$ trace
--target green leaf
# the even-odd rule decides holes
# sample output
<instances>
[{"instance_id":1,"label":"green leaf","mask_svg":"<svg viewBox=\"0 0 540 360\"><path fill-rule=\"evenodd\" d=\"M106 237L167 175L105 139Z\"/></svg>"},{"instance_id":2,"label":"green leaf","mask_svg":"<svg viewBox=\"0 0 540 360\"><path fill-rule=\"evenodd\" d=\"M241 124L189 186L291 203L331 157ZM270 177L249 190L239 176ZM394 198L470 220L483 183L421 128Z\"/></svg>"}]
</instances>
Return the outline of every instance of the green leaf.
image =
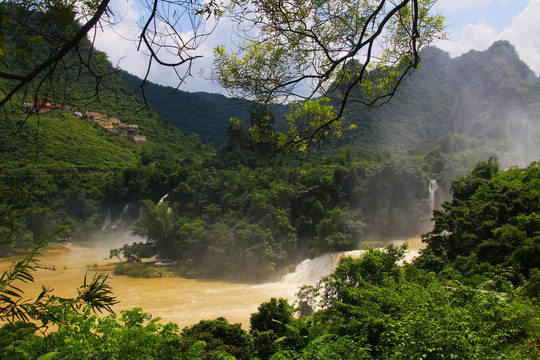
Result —
<instances>
[{"instance_id":1,"label":"green leaf","mask_svg":"<svg viewBox=\"0 0 540 360\"><path fill-rule=\"evenodd\" d=\"M0 43L0 56L6 56L8 52L8 48L6 44L4 43Z\"/></svg>"},{"instance_id":2,"label":"green leaf","mask_svg":"<svg viewBox=\"0 0 540 360\"><path fill-rule=\"evenodd\" d=\"M51 352L43 355L38 358L37 360L50 360L54 359L55 356L60 353L56 352Z\"/></svg>"}]
</instances>

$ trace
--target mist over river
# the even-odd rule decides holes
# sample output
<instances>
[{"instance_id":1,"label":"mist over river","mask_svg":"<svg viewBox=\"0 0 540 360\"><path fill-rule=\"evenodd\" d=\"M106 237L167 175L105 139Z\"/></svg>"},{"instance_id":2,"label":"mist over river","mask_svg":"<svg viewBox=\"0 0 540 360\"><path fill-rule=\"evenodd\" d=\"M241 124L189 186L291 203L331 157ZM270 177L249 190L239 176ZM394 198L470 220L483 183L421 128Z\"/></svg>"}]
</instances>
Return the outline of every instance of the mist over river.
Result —
<instances>
[{"instance_id":1,"label":"mist over river","mask_svg":"<svg viewBox=\"0 0 540 360\"><path fill-rule=\"evenodd\" d=\"M113 293L120 302L113 308L115 312L136 307L140 307L146 312L163 319L163 322L174 322L182 328L196 323L204 319L214 319L221 316L226 318L231 323L241 323L246 330L249 326L250 314L257 311L258 305L275 297L283 297L293 301L300 285L306 282L314 283L318 277L328 274L335 266L340 254L328 254L312 260L307 260L298 265L296 273L289 274L278 282L262 284L248 284L209 280L184 279L179 277L147 278L134 278L114 274L110 270L108 282L112 288ZM115 262L108 259L110 246L86 247L74 245L66 245L58 248L46 249L44 255L39 258L39 269L34 273L35 283L22 285L27 298L36 296L44 286L54 289L53 294L62 297L76 297L76 290L83 282L85 273L90 280L96 272L92 267L96 264L100 267L111 265ZM411 249L408 258L415 255L420 245L419 239L410 239L409 244ZM4 271L15 262L15 258L0 258L0 270ZM358 256L360 252L356 251L345 255Z\"/></svg>"}]
</instances>

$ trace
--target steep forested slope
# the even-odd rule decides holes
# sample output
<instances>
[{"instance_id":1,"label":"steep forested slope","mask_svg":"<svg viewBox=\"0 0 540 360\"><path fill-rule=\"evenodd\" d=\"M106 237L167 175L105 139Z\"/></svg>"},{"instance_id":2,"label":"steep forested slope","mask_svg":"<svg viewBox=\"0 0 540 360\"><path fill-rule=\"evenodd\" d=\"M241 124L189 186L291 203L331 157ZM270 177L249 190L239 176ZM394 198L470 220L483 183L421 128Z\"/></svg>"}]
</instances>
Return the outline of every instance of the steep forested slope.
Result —
<instances>
[{"instance_id":1,"label":"steep forested slope","mask_svg":"<svg viewBox=\"0 0 540 360\"><path fill-rule=\"evenodd\" d=\"M146 90L151 107L145 109L141 98L131 95L140 80L123 73L124 82L99 52L93 61L101 75L109 74L101 79L74 66L55 79L55 85L39 93L41 97L81 111L89 110L104 113L135 125L148 139L147 145L136 145L66 112L53 111L30 117L20 130L15 131L25 118L17 104L5 112L2 169L9 174L63 174L56 178L24 180L37 192L43 221L69 225L80 234L107 228L111 218L119 219L123 207L132 209L131 222L137 220L142 199L149 215L154 209L165 212L171 221L165 237L155 239L142 224L140 232L152 241L163 243L157 255L177 258L183 262L183 274L224 277L224 268L234 275L255 280L281 272L288 265L307 255L355 248L370 243L415 235L428 230L430 213L434 204L446 195L442 188L435 193L435 202L430 200L429 185L432 180L443 182L472 168L476 162L509 147L504 126L515 126L507 106L532 116L537 105L538 82L508 43L499 42L483 53L472 52L454 60L435 47L423 51L424 65L398 92L389 104L369 112L361 111L353 104L348 105L345 121L357 123L359 129L334 142L345 147L335 152L331 150L302 161L263 158L248 152L232 140L214 158L201 162L205 148L194 136L186 136L152 111L153 107L211 139L226 128L230 116L250 117L246 103L212 94L189 94L148 83ZM480 98L479 103L492 105L495 110L471 110L473 95ZM514 135L535 136L539 124L532 122L531 131L518 127ZM487 88L483 82L494 70L499 69L499 76ZM167 204L157 203L168 192ZM45 230L35 230L34 237L43 234ZM73 175L94 174L93 178ZM250 269L250 277L240 270ZM223 124L215 123L221 115ZM78 58L67 58L75 64Z\"/></svg>"},{"instance_id":2,"label":"steep forested slope","mask_svg":"<svg viewBox=\"0 0 540 360\"><path fill-rule=\"evenodd\" d=\"M108 61L106 55L92 48L86 39L73 51L67 54L53 73L40 76L19 92L1 110L0 117L0 204L3 210L0 216L0 229L7 232L14 220L20 232L31 229L11 243L3 238L1 253L20 247L26 247L41 236L55 231L65 224L66 234L86 236L102 228L108 217L117 217L128 198L135 202L143 198L160 198L171 186L166 178L170 164L200 162L211 149L200 143L197 136L184 134L150 109L145 108L141 100L123 80ZM1 69L24 73L25 56L36 62L49 52L48 43L41 38L39 17L44 15L37 11L29 18L26 13L13 12L12 16L20 15L27 20L26 27L13 27L5 30L5 41L16 49L17 42L26 45L33 40L36 44L31 55L13 51L2 57ZM146 143L137 143L119 135L130 131L145 137ZM10 89L14 85L8 79L0 83L1 89ZM113 120L117 122L116 133L105 129ZM51 35L53 28L43 36ZM34 105L40 109L37 115Z\"/></svg>"},{"instance_id":3,"label":"steep forested slope","mask_svg":"<svg viewBox=\"0 0 540 360\"><path fill-rule=\"evenodd\" d=\"M153 109L176 127L185 132L198 134L202 142L219 147L223 146L227 140L227 128L231 125L230 118L250 119L250 112L256 107L256 103L236 98L229 98L223 95L199 92L200 93L192 93L152 83L147 81L144 85L145 89L144 98ZM141 79L122 70L121 74L124 80L142 97L142 93L139 88L142 83ZM281 105L274 108L274 113L278 116L285 112L286 106Z\"/></svg>"},{"instance_id":4,"label":"steep forested slope","mask_svg":"<svg viewBox=\"0 0 540 360\"><path fill-rule=\"evenodd\" d=\"M515 164L526 165L540 156L540 146L536 140L540 135L540 122L537 115L540 108L540 81L524 62L520 60L512 45L505 41L498 41L484 52L472 51L454 59L446 53L434 47L427 48L422 51L423 64L398 91L395 96L388 104L368 112L362 111L353 103L347 107L346 121L357 124L358 128L339 143L351 143L357 149L372 151L378 147L411 154L418 154L433 150L441 152L438 156L459 154L467 158L472 156L463 152L474 150L475 158L466 161L472 166L478 161L495 154L504 166ZM456 172L461 175L469 168Z\"/></svg>"},{"instance_id":5,"label":"steep forested slope","mask_svg":"<svg viewBox=\"0 0 540 360\"><path fill-rule=\"evenodd\" d=\"M526 165L540 156L540 146L536 140L540 135L540 127L537 115L540 108L540 81L524 62L520 60L513 46L505 41L498 41L485 51L472 51L455 58L433 46L422 50L422 66L408 78L388 104L366 111L353 102L348 105L345 114L345 122L357 124L357 129L334 142L336 148L350 143L358 153L366 152L373 155L382 150L419 155L434 151L433 156L443 159L441 165L433 169L436 174L443 171L450 177L463 174L471 169L478 161L487 159L490 155L497 155L503 166L514 164ZM237 99L230 99L220 95L200 93L192 94L149 83L145 86L147 99L154 109L181 130L199 134L202 141L220 146L226 141L226 131L231 117L249 118L250 104ZM139 79L123 72L123 76L134 89L141 84ZM275 112L282 115L286 107L278 107Z\"/></svg>"},{"instance_id":6,"label":"steep forested slope","mask_svg":"<svg viewBox=\"0 0 540 360\"><path fill-rule=\"evenodd\" d=\"M153 108L177 128L187 132L193 132L198 134L203 142L219 145L223 144L225 140L225 133L224 129L229 125L229 118L240 115L235 112L250 114L248 104L241 106L230 108L226 106L221 107L217 105L208 98L198 94L186 92L169 87L147 82L145 85L145 99ZM141 85L142 79L125 72L121 72L123 78L133 89L137 89ZM214 95L216 99L220 95Z\"/></svg>"},{"instance_id":7,"label":"steep forested slope","mask_svg":"<svg viewBox=\"0 0 540 360\"><path fill-rule=\"evenodd\" d=\"M26 90L19 92L0 114L0 169L7 173L18 172L24 167L27 174L33 166L49 172L76 171L105 171L133 164L140 160L147 164L155 159L195 157L199 158L203 148L197 137L184 134L150 109L144 108L144 104L138 96L133 95L132 91L108 61L106 55L91 48L89 41L85 39L79 47L66 55L61 66L51 76L37 78ZM106 119L118 119L124 129L116 133L107 131L95 122L83 120L86 112L98 113ZM35 19L24 31L17 29L9 40L14 43L28 41L36 31L32 28L40 23ZM147 139L147 145L137 145L117 135L127 132L128 126ZM14 72L23 67L11 53L3 58L4 65ZM53 103L58 106L56 110L44 109L37 115L32 109L33 104ZM49 51L46 45L36 46L32 55L34 62ZM1 88L9 88L9 81L4 80ZM88 67L81 64L81 58L87 62Z\"/></svg>"}]
</instances>

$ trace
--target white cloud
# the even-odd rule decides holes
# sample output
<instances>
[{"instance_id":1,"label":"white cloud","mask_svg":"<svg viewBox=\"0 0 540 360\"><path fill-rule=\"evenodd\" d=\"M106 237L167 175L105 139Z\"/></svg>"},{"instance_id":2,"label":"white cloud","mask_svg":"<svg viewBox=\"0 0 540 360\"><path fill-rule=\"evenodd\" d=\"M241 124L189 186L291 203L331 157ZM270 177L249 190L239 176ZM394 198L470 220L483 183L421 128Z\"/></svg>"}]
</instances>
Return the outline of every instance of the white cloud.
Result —
<instances>
[{"instance_id":1,"label":"white cloud","mask_svg":"<svg viewBox=\"0 0 540 360\"><path fill-rule=\"evenodd\" d=\"M137 8L133 1L128 1L121 4L117 1L114 2L113 12L115 16L114 23L110 25L106 25L96 30L96 47L107 54L114 66L118 65L122 68L137 75L144 67L146 56L137 51L136 47L137 41L138 27L137 23L144 13Z\"/></svg>"},{"instance_id":2,"label":"white cloud","mask_svg":"<svg viewBox=\"0 0 540 360\"><path fill-rule=\"evenodd\" d=\"M540 32L540 21L538 21L538 14L540 14L540 0L531 0L525 9L520 13L511 21L511 25L499 32L494 28L485 24L485 22L482 18L477 24L470 24L463 27L459 32L452 34L450 40L442 41L435 45L447 51L453 56L458 56L472 49L481 50L487 49L494 41L501 40L509 40L515 47L522 60L527 63L536 74L540 74L540 39L538 35Z\"/></svg>"},{"instance_id":3,"label":"white cloud","mask_svg":"<svg viewBox=\"0 0 540 360\"><path fill-rule=\"evenodd\" d=\"M113 1L113 12L116 20L114 24L97 29L96 38L96 47L100 50L105 52L114 66L118 65L122 69L143 78L147 72L149 58L148 51L138 51L137 48L140 25L149 12L141 8L139 2L131 0L126 1L118 0ZM203 71L209 77L209 70L212 61L211 57L213 47L217 45L216 41L227 40L224 36L225 32L221 32L201 44L192 54L204 56L195 61L191 70L193 76L187 79L185 84L180 85L180 90L219 92L221 88L207 80L200 78L198 74ZM179 85L180 80L174 69L154 63L151 69L149 80L153 82L174 87ZM177 61L179 57L175 54L167 54L162 48L159 54L169 61ZM180 34L184 39L188 39L194 34L191 30ZM178 74L183 75L187 69L186 65L178 68ZM169 40L174 41L176 36L171 36Z\"/></svg>"},{"instance_id":4,"label":"white cloud","mask_svg":"<svg viewBox=\"0 0 540 360\"><path fill-rule=\"evenodd\" d=\"M448 40L437 43L436 45L442 49L448 51L453 56L458 56L472 49L481 50L485 50L495 41L499 39L499 37L494 28L486 25L482 20L476 25L470 24L463 27L461 31L452 37L454 40Z\"/></svg>"},{"instance_id":5,"label":"white cloud","mask_svg":"<svg viewBox=\"0 0 540 360\"><path fill-rule=\"evenodd\" d=\"M538 18L540 11L540 0L531 0L528 6L512 20L511 26L505 29L501 33L501 38L508 40L515 46L522 60L526 62L538 76L540 73L540 37L537 36L540 32L540 22Z\"/></svg>"}]
</instances>

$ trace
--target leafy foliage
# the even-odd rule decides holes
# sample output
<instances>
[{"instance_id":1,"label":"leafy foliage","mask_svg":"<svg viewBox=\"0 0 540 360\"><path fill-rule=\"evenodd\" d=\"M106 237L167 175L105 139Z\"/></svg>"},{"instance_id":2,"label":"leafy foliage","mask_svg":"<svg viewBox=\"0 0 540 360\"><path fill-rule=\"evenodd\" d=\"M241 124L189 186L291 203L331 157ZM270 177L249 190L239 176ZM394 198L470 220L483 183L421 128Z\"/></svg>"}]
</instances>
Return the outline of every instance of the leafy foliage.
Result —
<instances>
[{"instance_id":1,"label":"leafy foliage","mask_svg":"<svg viewBox=\"0 0 540 360\"><path fill-rule=\"evenodd\" d=\"M92 314L88 307L80 313L75 312L69 307L56 308L58 330L47 335L43 338L33 338L28 341L19 343L14 346L18 351L28 357L36 358L44 354L54 353L55 355L64 359L105 358L130 359L136 357L146 359L158 357L164 357L172 359L180 359L191 358L178 353L178 348L181 343L177 325L170 323L165 325L159 324L159 318L148 320L149 315L142 312L140 308L122 311L120 316L113 314L100 318ZM191 351L193 355L198 353L205 344L197 344Z\"/></svg>"},{"instance_id":2,"label":"leafy foliage","mask_svg":"<svg viewBox=\"0 0 540 360\"><path fill-rule=\"evenodd\" d=\"M539 258L540 251L539 234L540 225L538 218L540 199L539 185L540 181L540 168L536 162L524 169L512 168L499 172L497 163L491 160L487 163L482 162L468 175L452 181L453 200L442 205L443 209L434 212L435 225L432 231L423 237L428 246L418 264L422 268L438 271L444 270L446 276L459 280L462 276L468 278L476 277L476 281L486 280L496 275L502 280L509 281L516 285L521 284L523 280L528 278L530 270L540 267Z\"/></svg>"},{"instance_id":3,"label":"leafy foliage","mask_svg":"<svg viewBox=\"0 0 540 360\"><path fill-rule=\"evenodd\" d=\"M308 100L291 113L290 126L276 139L274 148L306 150L340 128L339 122L346 102L356 100L367 109L390 98L405 76L419 64L419 48L442 36L442 17L432 13L432 1L412 1L371 3L367 1L326 1L284 4L278 2L232 1L230 7L231 14L246 39L236 52L227 51L223 45L215 48L214 77L222 86L265 105L299 99ZM331 105L324 105L327 99L315 100L319 96L327 97L330 92L339 104L334 112ZM379 53L374 57L374 44L383 32L385 40L376 46ZM250 134L259 134L258 123L254 123ZM360 62L358 67L349 67L351 62Z\"/></svg>"},{"instance_id":4,"label":"leafy foliage","mask_svg":"<svg viewBox=\"0 0 540 360\"><path fill-rule=\"evenodd\" d=\"M65 319L63 315L65 310L79 317L90 318L90 311L105 311L112 312L111 306L117 303L115 297L111 295L111 288L106 282L108 275L102 274L96 274L90 283L85 277L83 285L78 289L78 296L74 298L62 298L54 296L51 289L43 287L41 292L34 300L24 299L24 293L19 287L21 283L32 283L34 279L32 272L36 270L39 253L47 244L48 238L44 236L29 253L11 268L4 272L0 278L0 321L9 323L0 330L0 334L4 335L0 344L0 355L8 359L14 359L27 358L28 354L17 345L21 343L25 346L29 346L33 353L46 351L42 354L47 358L51 358L56 355L57 351L49 352L45 350L41 338L33 335L38 330L52 324L64 324Z\"/></svg>"},{"instance_id":5,"label":"leafy foliage","mask_svg":"<svg viewBox=\"0 0 540 360\"><path fill-rule=\"evenodd\" d=\"M188 349L199 342L204 342L206 345L200 356L201 359L235 359L244 360L251 359L252 347L252 340L246 331L242 329L240 324L229 324L225 318L220 317L214 320L203 320L196 324L182 331L183 349Z\"/></svg>"},{"instance_id":6,"label":"leafy foliage","mask_svg":"<svg viewBox=\"0 0 540 360\"><path fill-rule=\"evenodd\" d=\"M538 306L539 273L537 268L526 268L528 256L518 257L524 252L509 249L508 264L479 263L482 247L471 248L476 254L465 259L458 255L441 269L431 268L435 254L451 254L456 250L452 243L430 236L426 249L416 264L399 265L407 246L398 247L391 245L382 250L368 250L358 259L342 258L335 271L314 286L304 287L298 297L304 314L309 305L313 314L298 319L293 317L293 308L285 299L273 299L261 305L251 318L251 328L249 334L237 324L230 325L226 319L205 320L180 332L174 324L163 325L139 309L99 318L91 313L91 306L83 305L82 298L92 301L106 298L107 290L99 292L100 280L93 286L82 287L81 293L94 289L95 296L83 296L78 300L49 297L52 302L45 304L44 318L58 326L58 331L39 337L32 335L36 328L17 323L0 330L9 335L2 350L4 356L32 358L59 356L63 358L148 358L163 356L173 359L243 359L256 357L262 359L317 359L323 357L342 359L462 358L467 359L537 359L539 355L537 330L540 313ZM479 229L494 236L502 246L516 246L518 250L538 228L533 221L538 192L538 167L536 163L524 169L514 168L500 172L495 160L479 164L471 174L453 181L454 200L445 204L443 208L452 208L451 212L435 211L436 227L450 224L461 225L452 229L458 239L471 239L470 234ZM184 203L184 209L169 209L170 202L148 203L150 216L163 218L162 225L172 222L174 230L193 247L201 246L196 239L207 241L205 230L220 210L208 200L203 207L206 213L195 221L180 218L173 221L167 218L171 213L182 211L184 216L194 208L191 202ZM178 194L171 193L167 198L195 199L199 194L205 194L198 202L220 191L221 186L215 177L208 176L203 183L213 192L201 193L189 190L194 183L185 182ZM477 213L489 220L486 214L509 215L497 217L506 222L483 222L474 217L466 227L469 218L460 217L464 204L468 205L470 217ZM232 231L222 225L211 224L212 231L227 245ZM325 188L320 181L324 174L305 172L307 184L320 190ZM247 239L254 234L265 236L264 232L244 224L239 229L239 235ZM521 279L512 268L519 269L526 280L516 290L507 279ZM251 177L250 183L266 184L262 177ZM344 179L333 171L328 179ZM228 185L241 184L229 176ZM276 195L272 199L279 202L287 199ZM498 252L489 252L488 256L496 256ZM253 204L261 204L260 196Z\"/></svg>"},{"instance_id":7,"label":"leafy foliage","mask_svg":"<svg viewBox=\"0 0 540 360\"><path fill-rule=\"evenodd\" d=\"M70 225L74 235L100 229L106 210L142 200L146 210L135 231L149 239L148 243L127 246L113 253L135 262L154 255L178 259L184 276L223 276L223 268L235 277L250 275L249 280L268 278L303 256L358 247L365 236L414 233L425 224L428 179L442 180L450 176L450 165L460 162L465 169L480 155L507 148L504 117L525 102L524 115L534 114L538 103L535 81L528 81L530 73L507 43L497 42L483 54L469 53L453 62L436 50L425 52L425 66L407 92L396 95L397 104L377 114L361 112L355 106L335 112L331 106L355 94L367 106L392 95L406 69L417 66L417 45L423 45L440 30L441 19L423 11L431 2L411 2L421 9L399 6L396 20L389 21L392 46L382 54L383 65L373 70L354 61L356 50L332 64L317 63L315 51L309 54L286 50L318 38L323 49L330 50L338 43L358 41L342 35L377 18L360 12L379 14L370 2L323 2L289 4L302 10L282 18L282 4L265 2L260 17L252 19L263 28L261 42L247 43L243 59L218 48L222 81L253 92L262 101L290 95L292 88L282 88L265 74L277 75L279 81L295 81L287 71L303 75L307 66L322 65L322 79L333 83L328 87L320 85L330 98L295 104L286 122L290 131L284 135L276 134L273 115L267 110L251 112L250 128L231 128L229 143L216 157L200 165L204 153L212 152L195 137L182 134L151 111L131 112L142 107L140 99L129 96L132 89L116 75L102 53L87 58L98 74L76 65L91 52L87 41L78 45L79 52L64 55L65 78L51 73L36 78L33 99L14 93L12 107L5 107L1 118L2 173L24 176L30 191L2 186L1 232L4 237L22 248L32 238L23 232L28 227L36 240L56 223ZM213 358L324 358L387 359L418 358L538 359L539 219L539 165L501 172L494 161L479 164L470 175L452 181L453 200L434 213L435 229L425 237L428 247L416 265L397 266L405 250L391 246L382 251L367 251L361 259L343 258L335 272L301 293L302 306L312 305L313 316L294 320L291 306L281 298L262 304L252 319L250 334L222 318L207 320L179 332L175 324L162 325L139 308L99 318L92 311L110 311L115 300L103 274L82 285L75 299L57 298L46 289L34 300L26 300L16 282L32 282L37 253L46 240L40 240L28 256L0 277L0 318L12 322L0 330L0 354L6 358L169 358L174 359ZM141 148L65 113L24 114L17 103L38 98L55 100L72 108L99 111L136 123L151 143ZM287 144L304 151L313 143L355 127L361 129L362 146L349 147L300 164L286 160L272 161L241 151L247 137L250 147L263 151ZM48 49L38 38L6 37L8 26L0 22L0 56L15 55L0 64L13 70L34 57L45 56ZM35 15L40 24L53 24L52 30L77 30L74 3L49 3ZM30 319L58 326L58 330L42 337L33 336L39 326L27 323ZM478 109L471 95L483 93L483 103L510 105L507 111L489 107ZM516 121L508 130L528 131L527 122ZM286 42L282 39L290 24L300 25ZM31 156L21 143L32 144L41 158ZM34 195L38 212L22 204ZM462 89L454 70L470 81ZM90 12L107 2L86 4ZM347 117L343 125L336 121L344 110ZM5 8L1 5L0 20L8 19ZM4 76L2 88L13 86ZM434 70L437 62L443 63L443 71ZM52 85L46 88L39 85L47 79ZM201 131L213 130L206 121ZM326 34L325 22L334 24ZM168 192L167 201L156 201ZM36 54L27 51L33 43ZM418 219L414 224L405 215Z\"/></svg>"},{"instance_id":8,"label":"leafy foliage","mask_svg":"<svg viewBox=\"0 0 540 360\"><path fill-rule=\"evenodd\" d=\"M35 213L35 209L32 205L33 197L20 181L11 177L0 177L0 254L7 254L19 248L30 246L31 242L28 235L25 219Z\"/></svg>"},{"instance_id":9,"label":"leafy foliage","mask_svg":"<svg viewBox=\"0 0 540 360\"><path fill-rule=\"evenodd\" d=\"M31 319L36 321L46 308L46 298L50 291L49 289L43 288L41 293L37 297L35 301L28 301L23 299L24 294L17 283L30 283L34 280L32 272L36 270L37 260L36 258L41 250L47 245L47 239L43 238L32 250L31 252L7 271L3 273L0 279L0 320L7 321L13 323L16 319L27 322Z\"/></svg>"},{"instance_id":10,"label":"leafy foliage","mask_svg":"<svg viewBox=\"0 0 540 360\"><path fill-rule=\"evenodd\" d=\"M149 200L143 201L145 208L145 215L139 220L138 227L133 228L134 233L145 237L148 243L153 245L157 252L163 259L176 257L179 249L176 243L176 238L173 226L174 219L173 210L169 207L169 203L166 201L156 204Z\"/></svg>"},{"instance_id":11,"label":"leafy foliage","mask_svg":"<svg viewBox=\"0 0 540 360\"><path fill-rule=\"evenodd\" d=\"M250 318L250 332L253 337L255 352L260 359L267 359L284 347L279 342L287 332L287 328L293 322L292 309L287 300L282 298L279 299L273 298L271 300L260 305L257 312L252 314Z\"/></svg>"},{"instance_id":12,"label":"leafy foliage","mask_svg":"<svg viewBox=\"0 0 540 360\"><path fill-rule=\"evenodd\" d=\"M383 251L369 251L360 259L343 258L335 272L325 278L314 288L304 292L307 300L318 304L322 309L313 315L326 332L339 335L338 342L344 344L352 342L355 355L362 359L377 359L430 358L435 359L458 358L521 358L508 355L508 348L527 348L528 336L534 336L535 317L539 310L513 297L503 297L500 293L462 286L448 286L434 275L421 271L413 265L402 267L396 266L401 252L394 247L388 247ZM335 351L336 339L331 337L315 345L309 346L299 353L299 358L313 358L314 349L318 354ZM531 347L531 360L538 350Z\"/></svg>"},{"instance_id":13,"label":"leafy foliage","mask_svg":"<svg viewBox=\"0 0 540 360\"><path fill-rule=\"evenodd\" d=\"M24 294L17 283L32 283L34 279L32 272L36 270L39 252L47 245L47 238L42 238L32 251L7 271L3 273L0 279L0 319L12 323L16 320L27 322L31 320L39 321L44 325L55 321L54 308L65 305L76 311L85 306L94 311L105 311L112 312L111 306L118 302L112 294L110 286L106 282L108 275L97 273L89 283L85 276L83 285L78 288L78 296L72 299L68 298L60 298L51 294L52 290L43 287L41 293L32 301L24 299Z\"/></svg>"},{"instance_id":14,"label":"leafy foliage","mask_svg":"<svg viewBox=\"0 0 540 360\"><path fill-rule=\"evenodd\" d=\"M168 175L172 189L162 203L148 200L142 201L147 210L135 228L137 233L148 239L147 247L152 249L142 257L148 258L155 254L161 258L178 260L181 274L192 276L227 276L255 281L282 274L283 268L303 257L327 252L351 250L363 246L366 242L421 232L428 221L429 204L427 187L428 179L416 163L399 158L386 160L379 164L372 160L364 160L345 149L340 155L326 157L323 165L316 161L302 163L276 160L271 168L268 163L256 163L262 159L256 155L239 151L224 152L205 164L172 168ZM137 244L122 248L123 256L136 262L144 246ZM130 184L138 180L130 179Z\"/></svg>"}]
</instances>

